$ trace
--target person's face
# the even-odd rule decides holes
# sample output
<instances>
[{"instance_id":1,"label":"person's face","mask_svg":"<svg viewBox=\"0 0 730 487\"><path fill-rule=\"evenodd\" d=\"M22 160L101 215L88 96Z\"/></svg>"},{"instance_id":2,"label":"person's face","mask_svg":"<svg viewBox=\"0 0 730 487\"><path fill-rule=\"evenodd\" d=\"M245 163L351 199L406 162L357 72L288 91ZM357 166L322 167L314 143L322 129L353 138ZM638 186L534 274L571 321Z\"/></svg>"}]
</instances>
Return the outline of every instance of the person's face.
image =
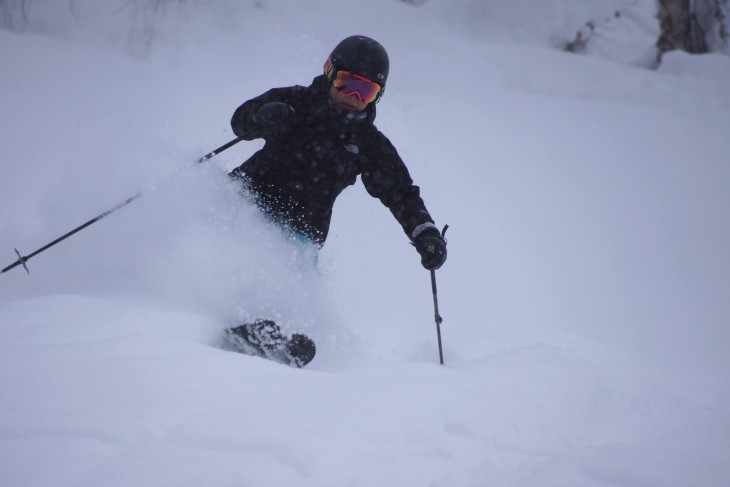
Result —
<instances>
[{"instance_id":1,"label":"person's face","mask_svg":"<svg viewBox=\"0 0 730 487\"><path fill-rule=\"evenodd\" d=\"M348 96L345 95L332 84L330 88L330 97L335 105L340 108L351 111L361 112L366 108L368 104L361 101L360 100L355 92Z\"/></svg>"}]
</instances>

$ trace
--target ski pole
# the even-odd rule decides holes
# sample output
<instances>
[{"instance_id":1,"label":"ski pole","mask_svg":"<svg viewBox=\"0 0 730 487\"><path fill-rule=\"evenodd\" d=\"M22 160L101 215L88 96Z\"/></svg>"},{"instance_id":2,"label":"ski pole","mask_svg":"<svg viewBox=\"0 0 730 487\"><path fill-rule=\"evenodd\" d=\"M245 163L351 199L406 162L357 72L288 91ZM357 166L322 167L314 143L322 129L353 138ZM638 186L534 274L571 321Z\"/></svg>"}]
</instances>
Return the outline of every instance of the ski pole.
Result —
<instances>
[{"instance_id":1,"label":"ski pole","mask_svg":"<svg viewBox=\"0 0 730 487\"><path fill-rule=\"evenodd\" d=\"M122 202L63 235L28 255L24 257L17 249L14 249L18 257L17 261L3 268L0 273L4 273L18 266L22 266L28 274L27 261L46 250L54 246L69 237L75 234L136 200L143 195L140 192ZM242 140L241 138L236 138L202 157L197 161L201 163L211 158Z\"/></svg>"},{"instance_id":2,"label":"ski pole","mask_svg":"<svg viewBox=\"0 0 730 487\"><path fill-rule=\"evenodd\" d=\"M18 250L14 249L18 256L18 260L12 264L2 269L2 273L4 273L19 265L23 266L28 274L29 270L26 264L28 260L60 242L98 221L119 209L129 204L141 196L141 193L138 193L123 202L108 210L83 224L44 246L37 250L26 256L22 256Z\"/></svg>"},{"instance_id":3,"label":"ski pole","mask_svg":"<svg viewBox=\"0 0 730 487\"><path fill-rule=\"evenodd\" d=\"M441 330L440 326L443 320L439 312L436 281L435 270L430 270L431 281L432 287L432 292L434 304L435 319L438 343L439 354L440 364L444 366L442 343L441 334ZM449 226L445 225L441 233L442 237L445 237L445 234Z\"/></svg>"},{"instance_id":4,"label":"ski pole","mask_svg":"<svg viewBox=\"0 0 730 487\"><path fill-rule=\"evenodd\" d=\"M439 313L437 295L437 289L436 285L435 270L430 270L431 277L432 291L433 295L435 315L435 320L437 333L439 354L440 364L444 365L442 345L441 332L440 326L443 320Z\"/></svg>"},{"instance_id":5,"label":"ski pole","mask_svg":"<svg viewBox=\"0 0 730 487\"><path fill-rule=\"evenodd\" d=\"M244 139L239 137L232 140L211 152L202 157L198 160L198 164L204 162L234 145Z\"/></svg>"}]
</instances>

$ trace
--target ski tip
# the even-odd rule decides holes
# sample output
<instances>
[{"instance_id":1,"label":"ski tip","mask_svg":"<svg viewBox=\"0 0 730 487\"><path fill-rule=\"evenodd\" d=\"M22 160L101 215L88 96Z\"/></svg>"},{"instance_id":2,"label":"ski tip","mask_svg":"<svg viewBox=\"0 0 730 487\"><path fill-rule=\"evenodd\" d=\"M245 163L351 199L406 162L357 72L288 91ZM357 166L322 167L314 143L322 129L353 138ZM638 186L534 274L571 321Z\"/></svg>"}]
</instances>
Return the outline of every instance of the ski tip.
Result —
<instances>
[{"instance_id":1,"label":"ski tip","mask_svg":"<svg viewBox=\"0 0 730 487\"><path fill-rule=\"evenodd\" d=\"M224 340L225 348L245 354L262 357L282 364L297 368L302 368L313 360L316 354L316 347L313 340L304 334L294 334L290 337L286 337L276 323L270 320L257 320L253 323L246 324L226 329L224 333Z\"/></svg>"}]
</instances>

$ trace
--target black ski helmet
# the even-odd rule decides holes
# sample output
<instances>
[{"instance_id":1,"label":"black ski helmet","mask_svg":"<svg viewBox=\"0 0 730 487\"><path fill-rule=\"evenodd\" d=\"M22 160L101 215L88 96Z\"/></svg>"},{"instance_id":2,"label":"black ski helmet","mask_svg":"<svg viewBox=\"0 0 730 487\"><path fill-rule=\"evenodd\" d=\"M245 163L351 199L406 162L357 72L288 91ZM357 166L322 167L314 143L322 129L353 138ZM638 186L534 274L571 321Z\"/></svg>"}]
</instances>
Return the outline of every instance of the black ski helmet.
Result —
<instances>
[{"instance_id":1,"label":"black ski helmet","mask_svg":"<svg viewBox=\"0 0 730 487\"><path fill-rule=\"evenodd\" d=\"M342 40L334 49L328 58L324 66L324 71L329 80L333 80L338 70L346 70L362 76L379 84L384 90L389 72L389 59L385 48L375 40L366 36L356 35Z\"/></svg>"}]
</instances>

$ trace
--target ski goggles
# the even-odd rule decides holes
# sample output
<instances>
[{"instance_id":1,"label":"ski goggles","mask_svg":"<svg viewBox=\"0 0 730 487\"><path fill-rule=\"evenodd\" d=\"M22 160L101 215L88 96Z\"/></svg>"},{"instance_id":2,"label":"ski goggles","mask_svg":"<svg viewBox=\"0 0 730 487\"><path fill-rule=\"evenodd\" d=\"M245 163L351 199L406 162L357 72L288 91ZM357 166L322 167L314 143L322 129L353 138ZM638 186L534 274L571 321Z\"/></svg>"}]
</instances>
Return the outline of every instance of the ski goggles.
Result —
<instances>
[{"instance_id":1,"label":"ski goggles","mask_svg":"<svg viewBox=\"0 0 730 487\"><path fill-rule=\"evenodd\" d=\"M336 77L333 82L334 87L346 96L357 95L358 99L363 103L370 103L376 100L382 92L382 87L378 84L366 78L344 70L337 71Z\"/></svg>"}]
</instances>

